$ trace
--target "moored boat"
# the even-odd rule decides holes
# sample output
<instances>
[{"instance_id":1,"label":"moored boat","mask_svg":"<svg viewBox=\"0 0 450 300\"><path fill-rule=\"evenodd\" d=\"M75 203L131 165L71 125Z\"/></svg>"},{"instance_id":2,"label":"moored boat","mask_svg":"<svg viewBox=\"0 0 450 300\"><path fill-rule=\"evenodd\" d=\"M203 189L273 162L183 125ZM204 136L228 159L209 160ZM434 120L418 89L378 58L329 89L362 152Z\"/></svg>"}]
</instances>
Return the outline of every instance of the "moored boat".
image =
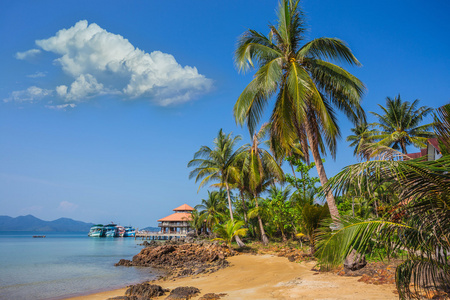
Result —
<instances>
[{"instance_id":1,"label":"moored boat","mask_svg":"<svg viewBox=\"0 0 450 300\"><path fill-rule=\"evenodd\" d=\"M134 237L136 233L136 231L134 227L130 226L125 226L125 232L124 237Z\"/></svg>"},{"instance_id":2,"label":"moored boat","mask_svg":"<svg viewBox=\"0 0 450 300\"><path fill-rule=\"evenodd\" d=\"M103 236L103 225L101 224L96 224L98 225L93 225L90 229L88 236L93 237L99 237Z\"/></svg>"},{"instance_id":3,"label":"moored boat","mask_svg":"<svg viewBox=\"0 0 450 300\"><path fill-rule=\"evenodd\" d=\"M117 225L113 223L103 226L103 228L104 236L109 237L115 237L117 232L116 227Z\"/></svg>"},{"instance_id":4,"label":"moored boat","mask_svg":"<svg viewBox=\"0 0 450 300\"><path fill-rule=\"evenodd\" d=\"M118 225L117 227L116 225L116 236L120 237L124 237L125 232L125 228L122 226Z\"/></svg>"}]
</instances>

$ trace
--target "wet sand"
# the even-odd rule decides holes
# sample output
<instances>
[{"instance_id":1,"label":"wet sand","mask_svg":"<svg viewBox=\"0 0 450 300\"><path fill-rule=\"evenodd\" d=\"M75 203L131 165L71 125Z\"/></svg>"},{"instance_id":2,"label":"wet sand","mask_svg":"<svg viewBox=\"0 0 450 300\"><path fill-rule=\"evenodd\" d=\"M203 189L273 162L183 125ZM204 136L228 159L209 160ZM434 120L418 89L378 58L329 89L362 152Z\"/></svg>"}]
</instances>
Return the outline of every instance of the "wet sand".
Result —
<instances>
[{"instance_id":1,"label":"wet sand","mask_svg":"<svg viewBox=\"0 0 450 300\"><path fill-rule=\"evenodd\" d=\"M154 283L166 288L172 289L181 286L193 286L199 288L201 292L199 296L191 299L197 299L207 293L224 293L228 295L220 299L334 299L365 299L369 300L398 299L398 295L394 294L395 286L391 284L381 285L374 285L358 282L359 277L344 277L329 273L318 273L311 270L315 264L314 262L304 263L291 263L286 258L267 255L252 255L247 254L227 258L232 265L215 273L164 281L155 281ZM127 288L70 298L72 300L97 300L124 295ZM157 298L164 299L168 295Z\"/></svg>"}]
</instances>

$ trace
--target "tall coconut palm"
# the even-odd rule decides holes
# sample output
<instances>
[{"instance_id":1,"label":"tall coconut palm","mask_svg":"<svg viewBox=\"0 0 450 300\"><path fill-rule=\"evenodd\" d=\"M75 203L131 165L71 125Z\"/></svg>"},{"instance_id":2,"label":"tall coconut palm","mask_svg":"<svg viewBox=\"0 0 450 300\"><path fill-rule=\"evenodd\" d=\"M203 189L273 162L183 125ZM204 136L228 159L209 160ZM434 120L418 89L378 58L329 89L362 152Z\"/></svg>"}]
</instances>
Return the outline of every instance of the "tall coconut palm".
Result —
<instances>
[{"instance_id":1,"label":"tall coconut palm","mask_svg":"<svg viewBox=\"0 0 450 300\"><path fill-rule=\"evenodd\" d=\"M355 156L359 156L363 158L367 158L365 154L366 153L365 149L373 140L373 135L376 133L372 129L372 125L367 123L365 120L362 120L356 124L351 130L353 134L346 137L346 141L351 142L349 147L354 147L354 152L353 152Z\"/></svg>"},{"instance_id":2,"label":"tall coconut palm","mask_svg":"<svg viewBox=\"0 0 450 300\"><path fill-rule=\"evenodd\" d=\"M232 133L225 135L221 128L217 136L213 141L214 147L213 149L207 146L203 146L194 154L194 158L188 163L188 167L195 167L195 169L191 171L189 177L190 179L195 178L196 184L200 179L199 189L211 181L218 181L221 185L225 185L227 194L230 217L233 223L234 221L229 182L234 174L239 172L235 165L238 158L243 152L246 147L242 146L236 150L234 150L237 144L241 140L241 136L232 137ZM239 245L243 245L238 236L236 239Z\"/></svg>"},{"instance_id":3,"label":"tall coconut palm","mask_svg":"<svg viewBox=\"0 0 450 300\"><path fill-rule=\"evenodd\" d=\"M254 30L248 30L240 37L235 55L235 60L239 70L244 71L254 68L258 68L253 79L239 97L234 107L234 115L237 123L241 125L246 123L252 135L270 99L275 96L275 104L271 117L271 136L278 141L283 148L292 148L292 141L299 140L305 159L309 164L309 153L308 144L317 167L322 186L328 181L320 154L328 149L334 158L336 153L336 141L340 134L334 108L341 110L353 123L366 117L359 103L365 88L361 81L344 69L330 62L330 60L339 61L358 66L359 62L345 43L337 38L320 38L304 43L305 24L303 14L299 6L299 1L283 0L279 4L277 25L269 27L268 37ZM327 200L332 217L339 217L333 195L329 192Z\"/></svg>"},{"instance_id":4,"label":"tall coconut palm","mask_svg":"<svg viewBox=\"0 0 450 300\"><path fill-rule=\"evenodd\" d=\"M258 200L260 194L271 184L277 181L282 181L284 177L284 174L281 168L278 164L273 156L265 149L260 147L262 138L265 134L264 127L257 133L253 135L252 145L244 152L242 164L241 177L245 180L247 189L253 196L257 211L259 207ZM265 232L261 216L257 213L258 223L260 230L262 242L266 246L269 240Z\"/></svg>"},{"instance_id":5,"label":"tall coconut palm","mask_svg":"<svg viewBox=\"0 0 450 300\"><path fill-rule=\"evenodd\" d=\"M411 103L407 101L403 102L401 101L400 94L393 99L389 97L386 98L386 107L379 105L385 114L381 115L372 111L371 113L379 118L379 122L373 124L380 127L380 131L371 137L374 139L379 140L378 145L388 146L396 150L402 151L403 154L407 154L407 146L412 144L418 148L422 148L426 147L426 140L434 136L432 131L431 131L433 124L420 125L424 117L431 113L432 109L426 106L418 107L419 102L418 98Z\"/></svg>"}]
</instances>

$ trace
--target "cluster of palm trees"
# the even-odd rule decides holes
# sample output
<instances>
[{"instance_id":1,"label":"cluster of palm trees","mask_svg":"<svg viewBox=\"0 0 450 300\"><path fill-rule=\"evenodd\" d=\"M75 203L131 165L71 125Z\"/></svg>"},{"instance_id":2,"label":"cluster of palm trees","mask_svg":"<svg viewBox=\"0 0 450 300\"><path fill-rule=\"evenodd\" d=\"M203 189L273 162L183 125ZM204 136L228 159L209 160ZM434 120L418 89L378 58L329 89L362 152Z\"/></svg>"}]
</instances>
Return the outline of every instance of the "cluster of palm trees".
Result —
<instances>
[{"instance_id":1,"label":"cluster of palm trees","mask_svg":"<svg viewBox=\"0 0 450 300\"><path fill-rule=\"evenodd\" d=\"M354 134L347 137L347 141L349 141L354 148L354 154L367 159L374 155L378 154L380 149L386 149L383 147L388 147L400 151L404 154L407 154L407 146L413 145L418 148L426 148L426 143L428 139L434 137L434 132L432 131L433 123L423 125L421 123L425 117L434 110L426 106L418 107L419 102L418 98L411 103L407 101L402 101L400 95L393 99L387 96L386 103L386 107L379 105L384 114L379 114L374 112L370 112L378 118L379 122L369 124L364 120L360 120L355 127L351 129Z\"/></svg>"},{"instance_id":2,"label":"cluster of palm trees","mask_svg":"<svg viewBox=\"0 0 450 300\"><path fill-rule=\"evenodd\" d=\"M407 257L397 268L396 273L397 287L401 298L422 298L429 292L442 291L444 298L450 291L450 124L450 103L436 110L434 121L435 134L440 141L439 147L443 156L437 160L429 161L425 158L407 159L374 159L346 167L329 181L325 188L339 194L346 195L351 194L356 185L370 185L366 189L382 188L386 197L383 201L390 201L390 206L384 215L376 216L347 215L340 218L340 228L332 232L324 227L320 234L318 256L324 266L338 265L352 251L367 253L374 248L384 249L388 256L402 251ZM381 199L378 194L367 199ZM401 158L405 157L400 153L396 153Z\"/></svg>"},{"instance_id":3,"label":"cluster of palm trees","mask_svg":"<svg viewBox=\"0 0 450 300\"><path fill-rule=\"evenodd\" d=\"M419 297L422 291L431 287L445 289L450 287L450 217L450 104L435 112L434 122L424 125L420 124L433 110L427 107L419 107L419 101L403 102L399 95L393 99L388 97L381 113L372 113L379 121L369 124L360 102L366 88L361 81L336 63L361 66L345 42L336 38L318 38L305 43L305 21L298 0L281 0L278 9L278 21L273 25L269 25L269 33L265 35L254 30L248 30L239 38L235 55L236 67L243 72L256 69L253 80L246 87L236 101L233 112L237 124L247 126L251 137L251 143L238 146L241 137L219 131L212 147L202 146L188 165L192 170L189 176L199 183L199 189L208 184L218 190L210 192L194 214L193 227L214 234L230 245L234 237L239 247L244 245L241 237L259 237L264 245L270 237L279 237L285 240L289 237L307 238L311 250L324 266L339 264L353 253L369 254L371 249L384 249L388 255L401 251L407 254L406 261L397 268L396 280L401 297ZM347 139L355 149L354 154L367 161L347 167L329 181L321 157L328 153L335 159L337 141L341 134L336 114L339 110L355 125ZM423 148L430 137L438 137L443 157L431 163L422 158L409 160L406 155L408 145ZM295 168L304 170L306 166L315 166L321 187L308 190L295 184ZM286 176L280 166L284 161L288 161L293 171L290 186L286 186ZM258 129L265 111L270 106L272 110L268 122ZM317 204L317 195L327 200L323 206ZM311 155L315 164L310 164ZM321 223L324 227L317 231Z\"/></svg>"}]
</instances>

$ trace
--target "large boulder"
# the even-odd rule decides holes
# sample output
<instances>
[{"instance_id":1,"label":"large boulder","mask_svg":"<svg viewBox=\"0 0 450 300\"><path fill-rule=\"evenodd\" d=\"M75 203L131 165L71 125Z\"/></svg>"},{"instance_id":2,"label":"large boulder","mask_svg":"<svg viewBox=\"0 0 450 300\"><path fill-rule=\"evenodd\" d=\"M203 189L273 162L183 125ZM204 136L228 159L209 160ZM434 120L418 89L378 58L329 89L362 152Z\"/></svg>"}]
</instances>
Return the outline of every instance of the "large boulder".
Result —
<instances>
[{"instance_id":1,"label":"large boulder","mask_svg":"<svg viewBox=\"0 0 450 300\"><path fill-rule=\"evenodd\" d=\"M365 257L366 256L362 254L357 252L353 249L351 253L347 257L344 262L344 268L349 270L354 271L364 268L367 264Z\"/></svg>"},{"instance_id":2,"label":"large boulder","mask_svg":"<svg viewBox=\"0 0 450 300\"><path fill-rule=\"evenodd\" d=\"M164 290L161 286L147 283L143 283L141 284L133 285L128 288L125 293L125 295L130 297L133 296L137 296L147 298L155 298L164 295L167 290Z\"/></svg>"}]
</instances>

